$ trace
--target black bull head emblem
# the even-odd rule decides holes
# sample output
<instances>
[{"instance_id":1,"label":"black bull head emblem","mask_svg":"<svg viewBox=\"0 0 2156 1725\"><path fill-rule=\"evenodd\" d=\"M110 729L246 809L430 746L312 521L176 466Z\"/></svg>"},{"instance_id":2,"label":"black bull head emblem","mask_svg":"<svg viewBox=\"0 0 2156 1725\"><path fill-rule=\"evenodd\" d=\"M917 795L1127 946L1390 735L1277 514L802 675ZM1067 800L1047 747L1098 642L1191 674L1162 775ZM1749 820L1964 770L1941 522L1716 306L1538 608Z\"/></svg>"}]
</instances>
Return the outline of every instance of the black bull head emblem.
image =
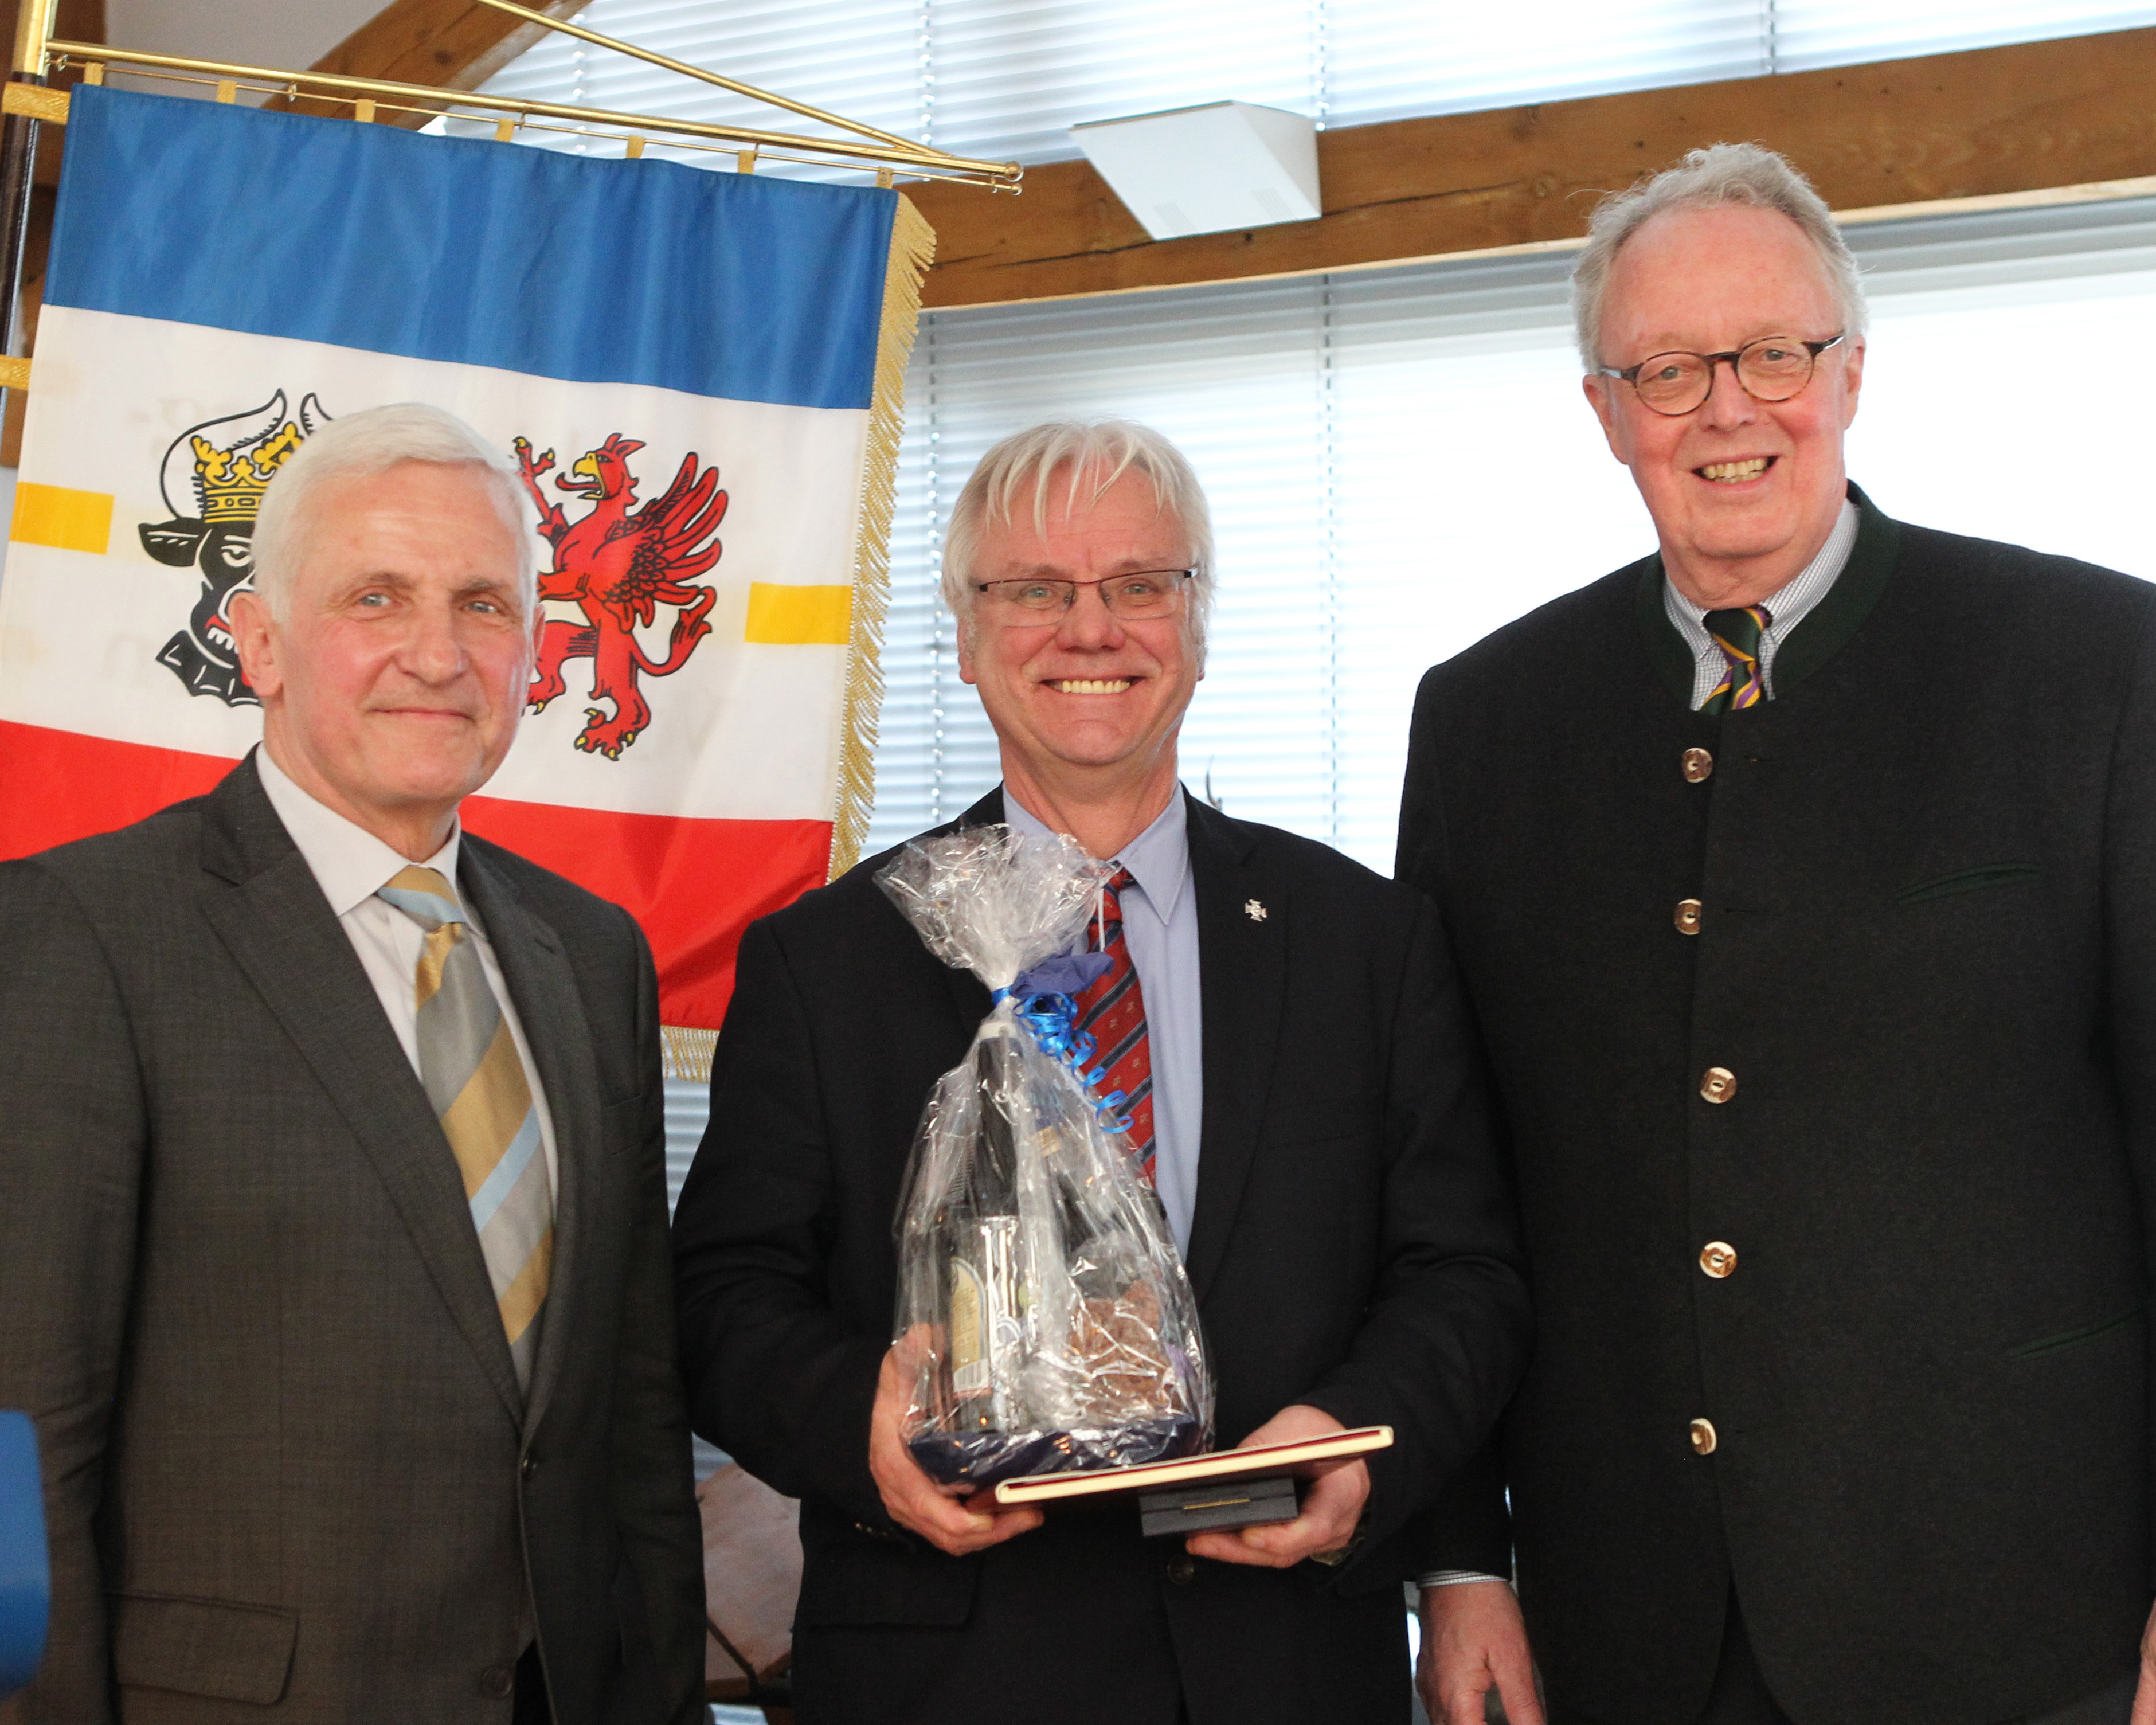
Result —
<instances>
[{"instance_id":1,"label":"black bull head emblem","mask_svg":"<svg viewBox=\"0 0 2156 1725\"><path fill-rule=\"evenodd\" d=\"M287 417L286 395L280 390L259 408L192 426L170 445L160 471L161 492L172 519L138 527L146 553L168 567L199 567L203 584L185 627L173 634L157 655L194 694L212 696L230 705L259 705L240 670L228 608L232 597L252 579L252 535L262 493L282 462L330 418L312 393L303 398L296 420Z\"/></svg>"}]
</instances>

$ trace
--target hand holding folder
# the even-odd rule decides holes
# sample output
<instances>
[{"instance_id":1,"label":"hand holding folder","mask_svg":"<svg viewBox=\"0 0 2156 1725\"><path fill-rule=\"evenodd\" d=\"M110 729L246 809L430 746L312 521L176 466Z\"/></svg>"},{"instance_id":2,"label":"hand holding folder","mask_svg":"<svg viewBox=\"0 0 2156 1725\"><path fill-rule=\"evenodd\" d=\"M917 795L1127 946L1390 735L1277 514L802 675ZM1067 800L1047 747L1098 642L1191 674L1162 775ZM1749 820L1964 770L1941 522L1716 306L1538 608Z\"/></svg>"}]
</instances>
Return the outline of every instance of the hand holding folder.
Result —
<instances>
[{"instance_id":1,"label":"hand holding folder","mask_svg":"<svg viewBox=\"0 0 2156 1725\"><path fill-rule=\"evenodd\" d=\"M1133 1467L1033 1476L1002 1483L994 1491L999 1508L1107 1502L1137 1497L1150 1534L1176 1532L1178 1518L1188 1516L1187 1548L1194 1555L1262 1567L1288 1568L1306 1558L1323 1559L1351 1546L1369 1490L1368 1470L1360 1457L1391 1445L1394 1435L1387 1426L1350 1430L1316 1408L1294 1404L1250 1434L1236 1450ZM1298 1479L1309 1481L1298 1502L1290 1483Z\"/></svg>"}]
</instances>

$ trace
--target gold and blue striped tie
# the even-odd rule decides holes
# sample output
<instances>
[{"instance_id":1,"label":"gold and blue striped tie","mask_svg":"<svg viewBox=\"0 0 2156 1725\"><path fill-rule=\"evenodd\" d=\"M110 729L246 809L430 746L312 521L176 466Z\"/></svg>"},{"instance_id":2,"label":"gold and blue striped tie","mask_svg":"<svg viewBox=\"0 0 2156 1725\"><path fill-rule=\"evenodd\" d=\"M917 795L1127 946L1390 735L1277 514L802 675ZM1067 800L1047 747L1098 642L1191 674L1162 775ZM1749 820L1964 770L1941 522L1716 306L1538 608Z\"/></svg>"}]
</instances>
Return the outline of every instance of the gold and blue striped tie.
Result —
<instances>
[{"instance_id":1,"label":"gold and blue striped tie","mask_svg":"<svg viewBox=\"0 0 2156 1725\"><path fill-rule=\"evenodd\" d=\"M520 1055L449 884L439 870L415 865L404 868L377 894L425 931L416 981L418 1040L422 1081L458 1164L521 1389L528 1389L550 1273L553 1235L553 1204L538 1117Z\"/></svg>"},{"instance_id":2,"label":"gold and blue striped tie","mask_svg":"<svg viewBox=\"0 0 2156 1725\"><path fill-rule=\"evenodd\" d=\"M1718 713L1729 710L1749 708L1766 697L1760 648L1765 629L1771 625L1771 614L1763 605L1709 612L1705 615L1704 625L1722 655L1726 665L1723 678L1698 709L1702 712Z\"/></svg>"}]
</instances>

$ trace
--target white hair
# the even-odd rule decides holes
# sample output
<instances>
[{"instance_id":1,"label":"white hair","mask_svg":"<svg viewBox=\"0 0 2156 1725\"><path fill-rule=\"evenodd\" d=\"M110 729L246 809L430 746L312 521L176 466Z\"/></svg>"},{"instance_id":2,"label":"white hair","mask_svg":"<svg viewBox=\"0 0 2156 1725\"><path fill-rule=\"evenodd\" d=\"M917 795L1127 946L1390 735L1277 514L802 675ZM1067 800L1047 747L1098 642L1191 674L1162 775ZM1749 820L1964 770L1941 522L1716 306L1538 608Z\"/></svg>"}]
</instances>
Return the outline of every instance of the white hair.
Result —
<instances>
[{"instance_id":1,"label":"white hair","mask_svg":"<svg viewBox=\"0 0 2156 1725\"><path fill-rule=\"evenodd\" d=\"M965 630L971 630L977 574L974 562L983 531L1014 520L1021 493L1029 490L1034 529L1045 531L1052 485L1059 475L1068 475L1062 501L1064 516L1095 502L1127 471L1137 471L1150 483L1158 509L1174 520L1187 536L1194 572L1190 609L1193 639L1203 643L1214 590L1214 542L1205 495L1187 458L1162 434L1132 421L1106 419L1093 422L1051 421L1005 437L986 451L958 495L946 531L942 574L942 595Z\"/></svg>"},{"instance_id":2,"label":"white hair","mask_svg":"<svg viewBox=\"0 0 2156 1725\"><path fill-rule=\"evenodd\" d=\"M280 468L264 495L251 537L254 585L275 619L285 619L322 487L337 480L372 477L408 462L475 468L485 480L516 539L520 583L527 614L536 602L536 562L517 471L507 458L461 418L429 403L402 403L369 408L332 420L311 435Z\"/></svg>"},{"instance_id":3,"label":"white hair","mask_svg":"<svg viewBox=\"0 0 2156 1725\"><path fill-rule=\"evenodd\" d=\"M1795 223L1815 251L1837 304L1842 331L1853 340L1862 337L1868 322L1859 267L1826 205L1804 176L1781 155L1755 143L1722 143L1690 151L1681 163L1601 200L1589 217L1589 240L1572 273L1572 296L1578 345L1584 367L1591 374L1605 363L1599 352L1599 318L1608 278L1620 249L1645 222L1666 211L1748 205L1779 213Z\"/></svg>"}]
</instances>

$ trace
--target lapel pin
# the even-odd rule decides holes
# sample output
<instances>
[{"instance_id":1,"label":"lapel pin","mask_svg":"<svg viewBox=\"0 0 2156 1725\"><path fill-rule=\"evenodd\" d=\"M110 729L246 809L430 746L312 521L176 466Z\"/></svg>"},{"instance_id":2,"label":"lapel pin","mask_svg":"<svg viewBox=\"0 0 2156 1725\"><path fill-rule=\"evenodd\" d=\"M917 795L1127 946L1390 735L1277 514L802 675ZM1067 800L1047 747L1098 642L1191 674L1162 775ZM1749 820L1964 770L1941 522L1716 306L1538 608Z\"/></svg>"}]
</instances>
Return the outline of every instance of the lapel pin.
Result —
<instances>
[{"instance_id":1,"label":"lapel pin","mask_svg":"<svg viewBox=\"0 0 2156 1725\"><path fill-rule=\"evenodd\" d=\"M1254 898L1246 901L1243 908L1245 915L1255 922L1265 921L1268 914L1266 908L1260 901Z\"/></svg>"}]
</instances>

